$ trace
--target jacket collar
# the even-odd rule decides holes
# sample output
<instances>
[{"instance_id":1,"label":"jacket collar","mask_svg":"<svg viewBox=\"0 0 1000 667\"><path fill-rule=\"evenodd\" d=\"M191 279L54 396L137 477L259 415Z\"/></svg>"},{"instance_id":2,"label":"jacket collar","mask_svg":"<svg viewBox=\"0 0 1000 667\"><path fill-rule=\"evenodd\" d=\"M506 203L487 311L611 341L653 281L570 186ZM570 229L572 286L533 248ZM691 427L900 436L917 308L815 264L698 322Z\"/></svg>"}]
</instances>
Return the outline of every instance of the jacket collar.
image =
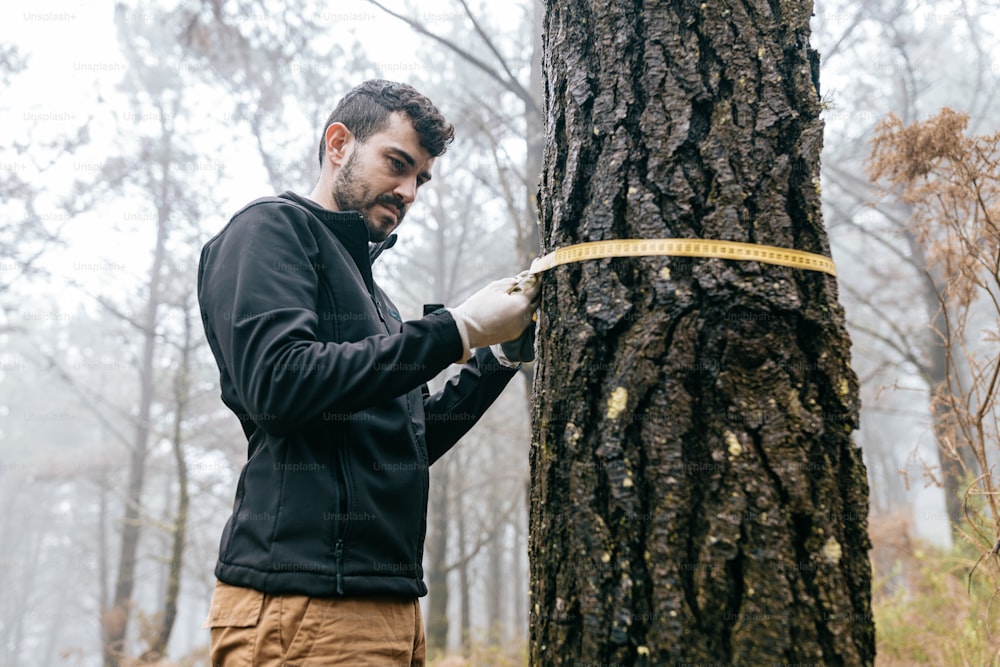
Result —
<instances>
[{"instance_id":1,"label":"jacket collar","mask_svg":"<svg viewBox=\"0 0 1000 667\"><path fill-rule=\"evenodd\" d=\"M383 241L375 243L368 242L368 231L360 214L355 211L340 212L327 209L308 199L291 191L287 191L278 196L291 200L307 209L327 226L350 251L354 255L358 248L367 245L369 260L372 264L383 251L393 247L397 240L397 236L394 232Z\"/></svg>"},{"instance_id":2,"label":"jacket collar","mask_svg":"<svg viewBox=\"0 0 1000 667\"><path fill-rule=\"evenodd\" d=\"M287 191L278 196L293 202L306 209L322 222L347 250L353 259L370 291L375 290L371 267L372 263L384 250L392 247L397 239L396 234L390 234L384 241L370 244L368 230L360 213L356 211L339 212L327 209L308 199L290 191Z\"/></svg>"},{"instance_id":3,"label":"jacket collar","mask_svg":"<svg viewBox=\"0 0 1000 667\"><path fill-rule=\"evenodd\" d=\"M373 263L383 251L393 247L397 240L397 236L395 233L391 233L384 241L376 243L371 243L369 246L369 253L370 261Z\"/></svg>"}]
</instances>

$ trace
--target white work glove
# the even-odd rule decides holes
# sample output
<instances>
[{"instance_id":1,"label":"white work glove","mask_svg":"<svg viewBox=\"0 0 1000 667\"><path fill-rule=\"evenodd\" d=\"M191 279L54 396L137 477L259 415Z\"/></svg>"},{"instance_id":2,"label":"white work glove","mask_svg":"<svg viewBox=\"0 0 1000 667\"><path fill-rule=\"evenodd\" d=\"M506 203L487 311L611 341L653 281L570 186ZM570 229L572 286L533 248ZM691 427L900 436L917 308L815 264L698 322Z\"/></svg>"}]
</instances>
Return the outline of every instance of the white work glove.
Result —
<instances>
[{"instance_id":1,"label":"white work glove","mask_svg":"<svg viewBox=\"0 0 1000 667\"><path fill-rule=\"evenodd\" d=\"M469 358L472 349L510 341L519 337L529 325L533 326L532 315L537 306L540 293L540 281L534 280L520 283L520 287L513 289L519 282L517 278L510 277L492 282L474 294L459 306L449 309L458 326L464 344L463 361Z\"/></svg>"}]
</instances>

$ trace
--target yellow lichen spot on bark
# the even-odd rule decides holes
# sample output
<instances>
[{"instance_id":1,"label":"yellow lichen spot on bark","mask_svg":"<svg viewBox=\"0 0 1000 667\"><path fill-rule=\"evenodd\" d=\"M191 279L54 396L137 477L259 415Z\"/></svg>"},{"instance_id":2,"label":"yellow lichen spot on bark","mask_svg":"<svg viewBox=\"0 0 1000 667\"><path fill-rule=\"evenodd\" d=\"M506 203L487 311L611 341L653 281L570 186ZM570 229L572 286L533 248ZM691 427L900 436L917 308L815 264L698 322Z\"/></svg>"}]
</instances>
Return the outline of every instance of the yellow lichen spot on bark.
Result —
<instances>
[{"instance_id":1,"label":"yellow lichen spot on bark","mask_svg":"<svg viewBox=\"0 0 1000 667\"><path fill-rule=\"evenodd\" d=\"M725 431L725 439L730 456L737 457L741 455L742 451L742 447L736 435L730 431Z\"/></svg>"},{"instance_id":2,"label":"yellow lichen spot on bark","mask_svg":"<svg viewBox=\"0 0 1000 667\"><path fill-rule=\"evenodd\" d=\"M787 395L786 406L789 412L793 416L798 416L801 411L801 403L799 399L798 391L794 389L790 389Z\"/></svg>"},{"instance_id":3,"label":"yellow lichen spot on bark","mask_svg":"<svg viewBox=\"0 0 1000 667\"><path fill-rule=\"evenodd\" d=\"M839 386L840 396L846 396L849 392L850 386L847 378L841 378Z\"/></svg>"},{"instance_id":4,"label":"yellow lichen spot on bark","mask_svg":"<svg viewBox=\"0 0 1000 667\"><path fill-rule=\"evenodd\" d=\"M609 398L606 416L609 419L616 419L626 407L628 396L627 390L623 387L616 387Z\"/></svg>"},{"instance_id":5,"label":"yellow lichen spot on bark","mask_svg":"<svg viewBox=\"0 0 1000 667\"><path fill-rule=\"evenodd\" d=\"M746 590L746 594L749 598L750 597L754 595L755 591L752 587L748 587Z\"/></svg>"},{"instance_id":6,"label":"yellow lichen spot on bark","mask_svg":"<svg viewBox=\"0 0 1000 667\"><path fill-rule=\"evenodd\" d=\"M842 550L841 546L833 536L830 536L826 542L822 550L825 557L834 564L838 563L842 555Z\"/></svg>"},{"instance_id":7,"label":"yellow lichen spot on bark","mask_svg":"<svg viewBox=\"0 0 1000 667\"><path fill-rule=\"evenodd\" d=\"M757 53L757 57L762 60L765 52L765 50L763 47L759 47Z\"/></svg>"},{"instance_id":8,"label":"yellow lichen spot on bark","mask_svg":"<svg viewBox=\"0 0 1000 667\"><path fill-rule=\"evenodd\" d=\"M650 654L650 650L645 646L641 646L637 647L637 654L640 656L649 656Z\"/></svg>"},{"instance_id":9,"label":"yellow lichen spot on bark","mask_svg":"<svg viewBox=\"0 0 1000 667\"><path fill-rule=\"evenodd\" d=\"M671 280L671 273L669 267L663 267L659 273L660 278L664 280Z\"/></svg>"},{"instance_id":10,"label":"yellow lichen spot on bark","mask_svg":"<svg viewBox=\"0 0 1000 667\"><path fill-rule=\"evenodd\" d=\"M603 552L601 556L601 561L604 563L609 563L611 559L611 554L607 552Z\"/></svg>"},{"instance_id":11,"label":"yellow lichen spot on bark","mask_svg":"<svg viewBox=\"0 0 1000 667\"><path fill-rule=\"evenodd\" d=\"M759 519L761 524L766 524L768 516L766 512L760 514Z\"/></svg>"},{"instance_id":12,"label":"yellow lichen spot on bark","mask_svg":"<svg viewBox=\"0 0 1000 667\"><path fill-rule=\"evenodd\" d=\"M623 481L623 487L626 488L631 488L633 485L633 481L631 477L626 477Z\"/></svg>"}]
</instances>

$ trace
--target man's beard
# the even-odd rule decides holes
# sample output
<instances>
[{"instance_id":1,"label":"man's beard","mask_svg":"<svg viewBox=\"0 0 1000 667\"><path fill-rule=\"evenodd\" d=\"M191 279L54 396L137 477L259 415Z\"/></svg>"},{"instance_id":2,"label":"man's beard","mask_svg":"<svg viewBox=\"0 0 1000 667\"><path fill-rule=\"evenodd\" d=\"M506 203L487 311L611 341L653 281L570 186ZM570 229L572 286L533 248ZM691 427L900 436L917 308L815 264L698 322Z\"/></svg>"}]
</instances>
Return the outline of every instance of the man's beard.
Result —
<instances>
[{"instance_id":1,"label":"man's beard","mask_svg":"<svg viewBox=\"0 0 1000 667\"><path fill-rule=\"evenodd\" d=\"M405 206L399 198L389 194L373 195L371 188L361 181L355 160L357 153L353 152L338 173L332 188L332 196L340 211L356 211L360 213L369 233L369 240L373 242L384 241L391 231L383 227L380 222L372 219L371 209L378 204L386 205L397 213L396 226L401 223L405 213Z\"/></svg>"}]
</instances>

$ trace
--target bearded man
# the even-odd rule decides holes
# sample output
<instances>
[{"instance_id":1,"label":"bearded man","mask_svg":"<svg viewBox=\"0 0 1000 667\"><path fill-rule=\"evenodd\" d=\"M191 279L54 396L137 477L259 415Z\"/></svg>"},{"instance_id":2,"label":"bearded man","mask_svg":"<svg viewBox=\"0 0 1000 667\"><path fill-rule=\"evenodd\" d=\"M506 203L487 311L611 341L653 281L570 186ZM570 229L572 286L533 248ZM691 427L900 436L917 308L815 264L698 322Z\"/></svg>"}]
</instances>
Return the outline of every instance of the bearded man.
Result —
<instances>
[{"instance_id":1,"label":"bearded man","mask_svg":"<svg viewBox=\"0 0 1000 667\"><path fill-rule=\"evenodd\" d=\"M531 354L522 337L530 336L539 288L510 278L492 282L457 307L437 309L407 322L372 277L372 261L395 242L395 231L431 174L433 163L453 140L454 130L428 99L408 85L379 80L365 82L346 95L327 119L319 145L320 176L308 197L289 192L256 200L240 210L202 250L197 291L206 335L219 368L222 401L239 417L247 442L247 460L238 480L233 511L224 528L216 570L217 583L206 625L211 629L211 662L214 666L343 665L424 665L424 634L418 598L426 594L422 565L428 494L428 467L452 447L475 423ZM464 365L440 392L430 395L425 383L456 361Z\"/></svg>"}]
</instances>

